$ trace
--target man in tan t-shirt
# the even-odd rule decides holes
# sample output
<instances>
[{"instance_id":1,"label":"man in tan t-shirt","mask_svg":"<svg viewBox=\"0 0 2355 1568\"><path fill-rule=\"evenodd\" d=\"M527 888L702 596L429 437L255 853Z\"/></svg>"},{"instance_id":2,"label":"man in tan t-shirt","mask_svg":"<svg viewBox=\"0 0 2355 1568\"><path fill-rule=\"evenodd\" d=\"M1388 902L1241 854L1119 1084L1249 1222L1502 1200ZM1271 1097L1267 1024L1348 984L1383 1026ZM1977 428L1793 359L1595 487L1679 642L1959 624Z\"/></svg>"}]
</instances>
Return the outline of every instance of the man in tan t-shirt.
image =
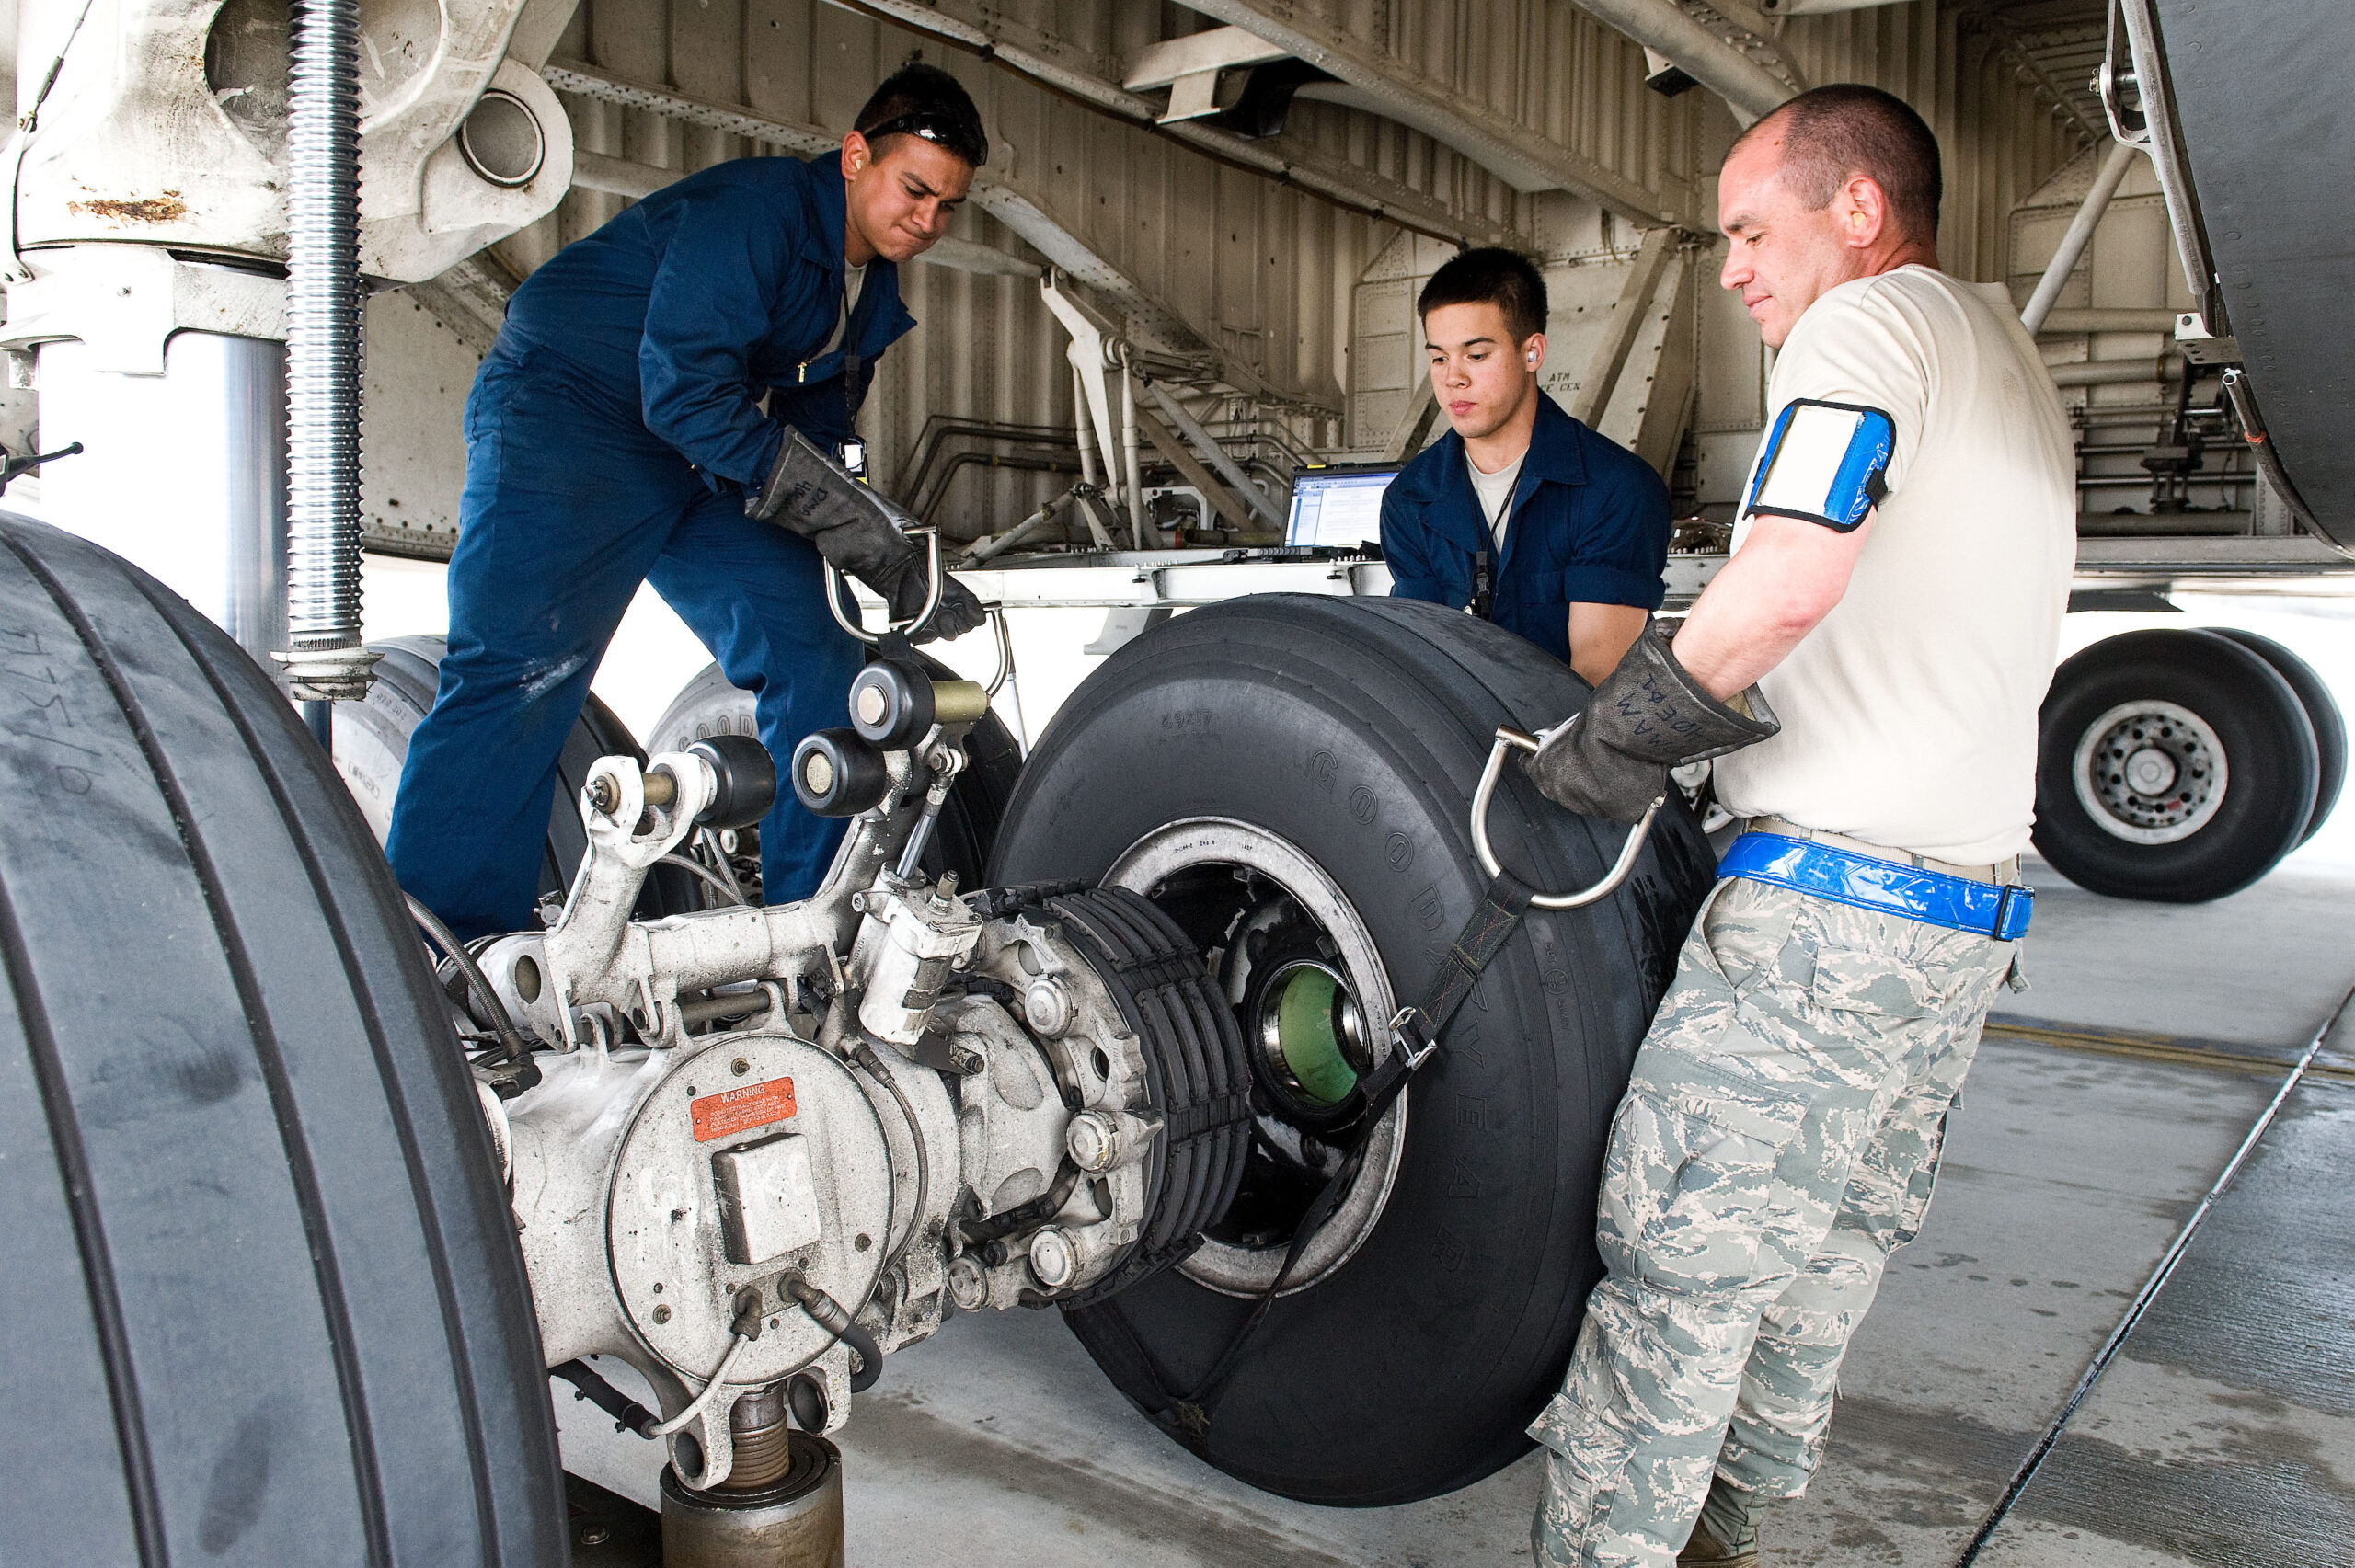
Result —
<instances>
[{"instance_id":1,"label":"man in tan t-shirt","mask_svg":"<svg viewBox=\"0 0 2355 1568\"><path fill-rule=\"evenodd\" d=\"M1800 1494L1821 1454L1841 1357L1876 1293L1888 1255L1923 1223L1945 1130L1994 992L2015 968L2028 901L2016 870L2031 825L2037 711L2051 674L2074 561L2074 473L2067 425L2031 339L2005 310L1936 269L1937 145L1917 114L1878 88L1832 86L1799 97L1745 132L1720 172L1720 222L1731 243L1723 275L1779 354L1770 383L1769 430L1744 493L1734 553L1669 646L1648 630L1575 720L1549 732L1528 767L1544 793L1575 810L1632 822L1664 787L1667 767L1714 755L1720 800L1749 819L1689 937L1614 1124L1597 1229L1606 1276L1592 1295L1565 1386L1531 1429L1549 1453L1533 1547L1545 1568L1754 1568L1764 1505Z\"/></svg>"}]
</instances>

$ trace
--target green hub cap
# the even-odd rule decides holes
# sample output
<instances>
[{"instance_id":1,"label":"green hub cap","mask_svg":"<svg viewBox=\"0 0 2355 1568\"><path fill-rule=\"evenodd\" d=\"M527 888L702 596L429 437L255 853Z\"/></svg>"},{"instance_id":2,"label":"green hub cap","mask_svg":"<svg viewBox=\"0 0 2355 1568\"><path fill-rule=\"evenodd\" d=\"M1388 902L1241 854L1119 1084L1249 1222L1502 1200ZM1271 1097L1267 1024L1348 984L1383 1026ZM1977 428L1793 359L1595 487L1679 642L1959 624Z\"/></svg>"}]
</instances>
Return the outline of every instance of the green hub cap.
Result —
<instances>
[{"instance_id":1,"label":"green hub cap","mask_svg":"<svg viewBox=\"0 0 2355 1568\"><path fill-rule=\"evenodd\" d=\"M1304 961L1292 963L1270 979L1262 1006L1260 1032L1267 1060L1280 1066L1302 1097L1321 1107L1339 1104L1356 1088L1366 1056L1358 1008L1335 972L1320 964Z\"/></svg>"}]
</instances>

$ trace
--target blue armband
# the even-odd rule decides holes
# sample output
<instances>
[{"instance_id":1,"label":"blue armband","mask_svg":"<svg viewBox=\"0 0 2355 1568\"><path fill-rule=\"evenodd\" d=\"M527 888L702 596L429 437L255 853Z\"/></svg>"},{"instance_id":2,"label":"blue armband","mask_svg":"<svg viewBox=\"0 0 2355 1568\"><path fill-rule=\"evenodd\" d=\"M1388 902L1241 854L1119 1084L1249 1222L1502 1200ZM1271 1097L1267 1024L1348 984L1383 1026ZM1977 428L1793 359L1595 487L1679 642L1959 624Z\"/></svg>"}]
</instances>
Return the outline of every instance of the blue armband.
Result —
<instances>
[{"instance_id":1,"label":"blue armband","mask_svg":"<svg viewBox=\"0 0 2355 1568\"><path fill-rule=\"evenodd\" d=\"M1890 416L1877 408L1798 398L1785 407L1770 432L1741 513L1800 518L1845 532L1856 528L1887 493L1885 473L1893 454L1894 429Z\"/></svg>"}]
</instances>

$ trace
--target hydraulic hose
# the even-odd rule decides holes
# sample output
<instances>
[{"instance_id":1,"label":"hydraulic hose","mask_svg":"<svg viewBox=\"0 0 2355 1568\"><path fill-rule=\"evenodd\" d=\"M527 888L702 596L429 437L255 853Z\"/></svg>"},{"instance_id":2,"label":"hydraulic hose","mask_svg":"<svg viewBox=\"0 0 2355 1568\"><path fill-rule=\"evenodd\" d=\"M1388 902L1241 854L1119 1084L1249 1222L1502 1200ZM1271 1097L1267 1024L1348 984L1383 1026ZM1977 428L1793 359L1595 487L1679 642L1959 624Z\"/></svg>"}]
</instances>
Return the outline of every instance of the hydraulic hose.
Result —
<instances>
[{"instance_id":1,"label":"hydraulic hose","mask_svg":"<svg viewBox=\"0 0 2355 1568\"><path fill-rule=\"evenodd\" d=\"M362 293L358 267L359 104L357 0L296 0L293 18L288 146L287 378L289 419L288 672L297 699L318 702L366 696L372 660L362 643L359 498Z\"/></svg>"},{"instance_id":2,"label":"hydraulic hose","mask_svg":"<svg viewBox=\"0 0 2355 1568\"><path fill-rule=\"evenodd\" d=\"M886 1270L897 1265L921 1228L929 1205L930 1173L920 1121L911 1102L872 1046L860 1039L853 1049L853 1059L890 1093L900 1109L910 1135L917 1169L916 1202L906 1234L884 1262ZM855 1028L856 1009L845 1008L844 1018Z\"/></svg>"},{"instance_id":3,"label":"hydraulic hose","mask_svg":"<svg viewBox=\"0 0 2355 1568\"><path fill-rule=\"evenodd\" d=\"M549 1368L549 1376L567 1381L575 1388L575 1399L586 1399L615 1420L615 1430L632 1432L642 1438L651 1438L659 1418L644 1406L624 1395L580 1360L573 1359Z\"/></svg>"},{"instance_id":4,"label":"hydraulic hose","mask_svg":"<svg viewBox=\"0 0 2355 1568\"><path fill-rule=\"evenodd\" d=\"M743 906L746 901L740 887L710 867L690 857L675 853L667 853L659 857L657 864L672 866L693 875L717 891L728 905Z\"/></svg>"},{"instance_id":5,"label":"hydraulic hose","mask_svg":"<svg viewBox=\"0 0 2355 1568\"><path fill-rule=\"evenodd\" d=\"M784 1288L799 1302L814 1322L851 1348L862 1364L849 1382L853 1393L866 1392L879 1379L882 1360L880 1349L870 1333L857 1324L849 1312L831 1295L797 1274L784 1277Z\"/></svg>"},{"instance_id":6,"label":"hydraulic hose","mask_svg":"<svg viewBox=\"0 0 2355 1568\"><path fill-rule=\"evenodd\" d=\"M488 1020L502 1047L506 1065L520 1064L528 1059L529 1051L504 1004L472 955L443 922L415 897L403 894L413 919L450 959L489 1015Z\"/></svg>"}]
</instances>

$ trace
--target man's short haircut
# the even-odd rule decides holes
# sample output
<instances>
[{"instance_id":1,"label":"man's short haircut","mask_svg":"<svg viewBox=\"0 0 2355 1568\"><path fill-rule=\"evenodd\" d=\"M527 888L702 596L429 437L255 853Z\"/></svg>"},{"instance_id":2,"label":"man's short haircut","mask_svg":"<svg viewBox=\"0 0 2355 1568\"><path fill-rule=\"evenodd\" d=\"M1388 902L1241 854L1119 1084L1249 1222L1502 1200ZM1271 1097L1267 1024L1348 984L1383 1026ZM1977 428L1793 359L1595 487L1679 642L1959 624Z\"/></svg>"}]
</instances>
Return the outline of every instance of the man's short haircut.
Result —
<instances>
[{"instance_id":1,"label":"man's short haircut","mask_svg":"<svg viewBox=\"0 0 2355 1568\"><path fill-rule=\"evenodd\" d=\"M915 62L902 67L881 83L859 112L853 126L861 135L904 120L914 122L872 144L876 157L882 157L895 134L918 134L977 168L987 163L988 141L978 111L966 88L943 68Z\"/></svg>"},{"instance_id":2,"label":"man's short haircut","mask_svg":"<svg viewBox=\"0 0 2355 1568\"><path fill-rule=\"evenodd\" d=\"M1783 137L1782 177L1810 212L1827 207L1848 179L1858 173L1872 178L1885 193L1895 225L1909 238L1927 243L1936 240L1942 196L1941 159L1936 137L1920 115L1901 100L1882 89L1855 83L1821 86L1790 100L1748 130L1740 140L1780 132Z\"/></svg>"},{"instance_id":3,"label":"man's short haircut","mask_svg":"<svg viewBox=\"0 0 2355 1568\"><path fill-rule=\"evenodd\" d=\"M1442 265L1427 281L1418 299L1418 319L1425 319L1433 309L1465 303L1494 303L1500 307L1515 345L1546 330L1547 297L1543 277L1530 260L1517 253L1499 246L1465 250Z\"/></svg>"}]
</instances>

